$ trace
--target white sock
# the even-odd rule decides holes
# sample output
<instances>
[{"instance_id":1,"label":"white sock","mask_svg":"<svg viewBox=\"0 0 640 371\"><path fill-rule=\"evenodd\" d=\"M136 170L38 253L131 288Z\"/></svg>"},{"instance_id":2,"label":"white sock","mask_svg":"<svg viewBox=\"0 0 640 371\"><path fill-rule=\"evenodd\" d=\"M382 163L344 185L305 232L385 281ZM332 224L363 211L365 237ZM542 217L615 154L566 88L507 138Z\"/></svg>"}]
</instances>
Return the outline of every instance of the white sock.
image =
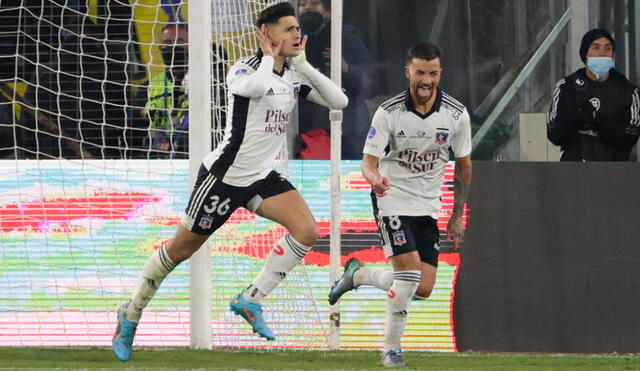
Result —
<instances>
[{"instance_id":1,"label":"white sock","mask_svg":"<svg viewBox=\"0 0 640 371\"><path fill-rule=\"evenodd\" d=\"M141 276L132 294L131 300L125 311L127 319L134 322L139 322L142 312L156 292L161 283L170 272L174 269L176 265L168 256L164 243L159 249L154 252L144 265Z\"/></svg>"},{"instance_id":2,"label":"white sock","mask_svg":"<svg viewBox=\"0 0 640 371\"><path fill-rule=\"evenodd\" d=\"M296 267L312 247L306 246L298 242L289 233L279 240L275 247L271 250L261 271L251 284L242 294L243 298L248 301L258 303L272 291L286 276L290 271Z\"/></svg>"},{"instance_id":3,"label":"white sock","mask_svg":"<svg viewBox=\"0 0 640 371\"><path fill-rule=\"evenodd\" d=\"M386 318L385 339L384 352L391 350L401 349L401 339L406 327L408 310L411 300L419 285L421 278L421 272L417 270L399 271L393 272L393 282L386 300Z\"/></svg>"},{"instance_id":4,"label":"white sock","mask_svg":"<svg viewBox=\"0 0 640 371\"><path fill-rule=\"evenodd\" d=\"M391 288L393 281L393 271L383 270L373 270L368 268L365 266L357 270L354 274L354 284L357 288L361 285L368 285L376 287L382 290L387 291Z\"/></svg>"}]
</instances>

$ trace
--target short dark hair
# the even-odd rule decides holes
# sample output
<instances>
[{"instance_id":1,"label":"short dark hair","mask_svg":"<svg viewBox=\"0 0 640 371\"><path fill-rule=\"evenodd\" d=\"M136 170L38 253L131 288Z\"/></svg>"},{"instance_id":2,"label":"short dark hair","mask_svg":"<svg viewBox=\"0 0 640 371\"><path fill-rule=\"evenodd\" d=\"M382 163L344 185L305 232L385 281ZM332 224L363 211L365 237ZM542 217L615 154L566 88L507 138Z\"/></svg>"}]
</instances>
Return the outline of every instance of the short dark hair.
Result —
<instances>
[{"instance_id":1,"label":"short dark hair","mask_svg":"<svg viewBox=\"0 0 640 371\"><path fill-rule=\"evenodd\" d=\"M281 18L288 16L295 16L295 12L293 7L287 2L281 2L266 8L261 12L259 14L257 18L255 23L256 27L260 28L264 24L274 24L278 23Z\"/></svg>"},{"instance_id":2,"label":"short dark hair","mask_svg":"<svg viewBox=\"0 0 640 371\"><path fill-rule=\"evenodd\" d=\"M609 40L612 46L612 53L615 53L615 41L609 32L603 29L592 29L583 35L579 52L580 57L584 64L588 61L586 55L592 43L596 40L603 37Z\"/></svg>"},{"instance_id":3,"label":"short dark hair","mask_svg":"<svg viewBox=\"0 0 640 371\"><path fill-rule=\"evenodd\" d=\"M414 58L423 59L429 61L441 57L441 49L437 45L427 42L421 42L410 48L407 54L407 58L406 63L409 64Z\"/></svg>"}]
</instances>

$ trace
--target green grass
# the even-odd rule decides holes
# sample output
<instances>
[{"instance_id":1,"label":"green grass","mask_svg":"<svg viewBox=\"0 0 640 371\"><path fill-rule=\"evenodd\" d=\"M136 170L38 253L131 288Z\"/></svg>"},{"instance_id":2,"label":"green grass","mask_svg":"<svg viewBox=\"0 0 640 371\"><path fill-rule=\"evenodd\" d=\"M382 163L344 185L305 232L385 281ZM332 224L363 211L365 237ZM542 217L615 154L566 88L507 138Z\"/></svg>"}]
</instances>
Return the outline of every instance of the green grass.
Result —
<instances>
[{"instance_id":1,"label":"green grass","mask_svg":"<svg viewBox=\"0 0 640 371\"><path fill-rule=\"evenodd\" d=\"M232 370L236 369L251 370L350 370L379 369L379 353L368 351L244 351L222 350L208 351L184 349L140 349L135 352L131 361L124 363L117 360L110 349L98 348L0 348L0 370L54 369L61 370L95 369L144 370ZM517 354L513 353L449 353L405 352L405 359L410 365L410 369L435 370L603 370L640 370L640 355Z\"/></svg>"}]
</instances>

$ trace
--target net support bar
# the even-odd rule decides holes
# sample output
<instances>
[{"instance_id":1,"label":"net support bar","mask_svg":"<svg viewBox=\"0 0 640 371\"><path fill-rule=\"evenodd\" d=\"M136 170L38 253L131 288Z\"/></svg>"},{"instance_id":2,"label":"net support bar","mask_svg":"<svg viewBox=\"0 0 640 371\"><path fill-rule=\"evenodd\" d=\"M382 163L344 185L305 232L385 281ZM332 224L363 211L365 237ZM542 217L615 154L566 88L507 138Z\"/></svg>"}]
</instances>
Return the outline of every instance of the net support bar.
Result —
<instances>
[{"instance_id":1,"label":"net support bar","mask_svg":"<svg viewBox=\"0 0 640 371\"><path fill-rule=\"evenodd\" d=\"M340 193L341 171L341 140L342 110L332 110L330 114L331 128L331 176L330 180L331 192L331 220L330 243L330 283L339 278L341 262L341 233L340 229L341 217L341 197ZM336 85L341 87L342 59L342 0L332 0L331 6L331 79ZM329 349L339 349L340 323L340 308L338 302L330 308L330 322Z\"/></svg>"},{"instance_id":2,"label":"net support bar","mask_svg":"<svg viewBox=\"0 0 640 371\"><path fill-rule=\"evenodd\" d=\"M571 10L569 7L546 38L527 63L492 111L489 115L473 138L472 141L473 150L475 150L506 107L522 85L550 48L557 38L567 25L571 18Z\"/></svg>"},{"instance_id":3,"label":"net support bar","mask_svg":"<svg viewBox=\"0 0 640 371\"><path fill-rule=\"evenodd\" d=\"M188 8L189 26L189 87L189 166L190 182L192 186L195 182L198 170L203 159L211 149L211 52L212 48L211 15L211 1L191 1ZM210 250L208 241L190 259L190 347L197 349L212 349L212 325L211 304L212 296Z\"/></svg>"}]
</instances>

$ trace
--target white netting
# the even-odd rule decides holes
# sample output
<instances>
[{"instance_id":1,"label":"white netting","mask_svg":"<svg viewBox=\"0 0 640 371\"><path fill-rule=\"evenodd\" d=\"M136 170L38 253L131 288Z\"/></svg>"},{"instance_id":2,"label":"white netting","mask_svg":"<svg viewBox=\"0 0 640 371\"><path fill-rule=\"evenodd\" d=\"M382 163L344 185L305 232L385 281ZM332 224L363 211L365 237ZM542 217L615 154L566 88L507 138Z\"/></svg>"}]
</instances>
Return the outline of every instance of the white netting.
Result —
<instances>
[{"instance_id":1,"label":"white netting","mask_svg":"<svg viewBox=\"0 0 640 371\"><path fill-rule=\"evenodd\" d=\"M186 4L171 0L92 1L52 0L39 3L25 1L0 4L0 156L0 231L0 345L48 346L81 345L109 345L115 322L115 308L129 297L145 260L161 243L171 237L189 197L187 147L188 97L180 80L187 70L181 64L182 28L186 21ZM212 305L214 346L266 346L239 317L232 317L228 311L228 300L249 284L262 265L265 255L285 230L242 209L212 238L213 301ZM301 266L266 300L267 319L280 338L269 347L325 347L326 331L311 291L326 286L326 275L312 276ZM256 51L252 22L259 9L276 1L248 0L213 0L213 114L212 133L214 146L221 138L225 116L223 75L233 62ZM136 340L137 345L187 346L189 342L188 264L184 263L169 276L143 317ZM161 49L172 50L169 65L164 64Z\"/></svg>"}]
</instances>

